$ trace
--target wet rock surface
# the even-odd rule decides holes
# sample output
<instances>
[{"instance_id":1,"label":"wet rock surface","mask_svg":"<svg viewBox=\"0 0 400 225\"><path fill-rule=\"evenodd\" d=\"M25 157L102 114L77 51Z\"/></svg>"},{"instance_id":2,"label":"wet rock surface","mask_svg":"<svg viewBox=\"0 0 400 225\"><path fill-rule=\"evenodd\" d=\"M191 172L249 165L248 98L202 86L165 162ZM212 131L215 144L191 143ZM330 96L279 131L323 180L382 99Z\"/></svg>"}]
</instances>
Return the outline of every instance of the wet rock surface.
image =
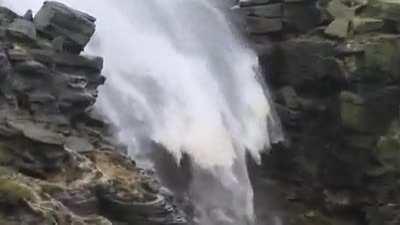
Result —
<instances>
[{"instance_id":1,"label":"wet rock surface","mask_svg":"<svg viewBox=\"0 0 400 225\"><path fill-rule=\"evenodd\" d=\"M263 167L251 166L255 188L256 210L262 224L328 224L332 225L347 224L390 225L399 223L398 217L400 200L399 196L399 125L400 85L398 77L400 73L399 29L400 18L397 1L375 0L327 0L301 1L238 1L237 10L241 10L248 18L271 19L282 21L282 25L277 30L274 26L266 24L255 27L244 20L243 29L258 51L265 76L271 87L276 109L282 121L282 125L286 135L286 142L275 146L270 154L263 155ZM282 15L270 18L250 9L264 7L272 4L283 4ZM300 15L306 10L313 23L303 24L307 19L300 20L297 24L289 19L288 14ZM246 32L255 29L263 32ZM288 13L289 8L295 11Z\"/></svg>"},{"instance_id":2,"label":"wet rock surface","mask_svg":"<svg viewBox=\"0 0 400 225\"><path fill-rule=\"evenodd\" d=\"M151 173L136 167L135 162L128 158L114 139L107 124L99 119L91 109L96 100L98 87L106 81L102 74L103 58L79 54L93 35L95 27L95 18L57 2L50 1L45 3L39 12L34 16L28 11L24 16L20 16L5 8L0 8L0 29L7 32L0 32L0 224L15 225L41 224L76 225L149 224L187 224L186 216L175 205L172 197L163 193L161 186Z\"/></svg>"}]
</instances>

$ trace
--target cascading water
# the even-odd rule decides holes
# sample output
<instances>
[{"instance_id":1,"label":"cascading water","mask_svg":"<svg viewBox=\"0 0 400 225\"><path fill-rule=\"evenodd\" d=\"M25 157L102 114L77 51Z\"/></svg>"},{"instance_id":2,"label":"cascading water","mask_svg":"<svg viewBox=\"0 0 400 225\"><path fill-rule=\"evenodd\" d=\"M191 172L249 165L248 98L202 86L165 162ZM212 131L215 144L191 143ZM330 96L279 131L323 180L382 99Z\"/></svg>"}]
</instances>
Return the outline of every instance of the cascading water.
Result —
<instances>
[{"instance_id":1,"label":"cascading water","mask_svg":"<svg viewBox=\"0 0 400 225\"><path fill-rule=\"evenodd\" d=\"M184 155L191 159L190 180L182 195L187 195L195 206L196 218L200 224L207 225L233 224L238 225L253 223L253 194L246 167L246 151L250 152L255 159L259 161L259 152L269 146L273 138L279 138L278 131L266 96L257 76L257 56L239 40L231 28L227 18L213 0L123 0L116 1L96 0L61 0L75 8L86 11L98 18L96 35L87 50L92 53L105 57L105 71L109 80L101 90L97 106L118 128L121 140L129 146L130 153L134 156L147 154L155 143L164 147L179 162ZM6 4L18 10L23 10L27 8L37 9L42 5L42 0L5 0Z\"/></svg>"}]
</instances>

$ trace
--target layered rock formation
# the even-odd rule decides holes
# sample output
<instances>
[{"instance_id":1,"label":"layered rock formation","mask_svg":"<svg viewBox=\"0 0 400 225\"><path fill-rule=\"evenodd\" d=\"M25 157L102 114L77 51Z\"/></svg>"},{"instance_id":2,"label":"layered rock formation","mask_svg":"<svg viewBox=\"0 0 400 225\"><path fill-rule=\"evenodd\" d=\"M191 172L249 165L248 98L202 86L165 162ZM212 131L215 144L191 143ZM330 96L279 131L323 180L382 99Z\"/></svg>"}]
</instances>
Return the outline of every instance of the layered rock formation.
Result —
<instances>
[{"instance_id":1,"label":"layered rock formation","mask_svg":"<svg viewBox=\"0 0 400 225\"><path fill-rule=\"evenodd\" d=\"M102 58L80 54L92 36L95 30L95 18L87 14L70 8L60 3L47 1L35 16L29 11L22 17L6 8L0 6L0 224L15 225L44 224L72 225L151 224L185 224L186 220L177 208L172 204L168 195L160 193L161 187L151 174L136 167L135 162L128 158L109 132L109 126L91 111L91 106L95 103L98 86L104 83L105 79L101 74L103 63Z\"/></svg>"},{"instance_id":2,"label":"layered rock formation","mask_svg":"<svg viewBox=\"0 0 400 225\"><path fill-rule=\"evenodd\" d=\"M284 187L279 191L287 208L296 212L283 219L294 224L350 224L389 225L399 224L399 207L400 203L399 182L400 131L399 122L400 86L399 79L400 67L400 2L384 0L321 0L310 1L304 0L294 1L244 0L238 2L238 8L251 22L246 22L245 27L260 53L260 61L273 90L277 110L281 117L287 136L287 145L276 146L271 155L264 156L264 177L272 179Z\"/></svg>"}]
</instances>

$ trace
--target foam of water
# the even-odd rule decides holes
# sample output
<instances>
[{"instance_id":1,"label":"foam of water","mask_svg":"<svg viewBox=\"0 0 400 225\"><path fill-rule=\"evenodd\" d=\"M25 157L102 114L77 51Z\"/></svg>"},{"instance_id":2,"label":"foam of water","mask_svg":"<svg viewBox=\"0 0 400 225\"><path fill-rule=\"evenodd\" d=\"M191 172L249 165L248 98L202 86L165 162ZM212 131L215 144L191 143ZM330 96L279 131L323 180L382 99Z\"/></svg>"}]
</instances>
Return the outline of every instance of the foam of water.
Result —
<instances>
[{"instance_id":1,"label":"foam of water","mask_svg":"<svg viewBox=\"0 0 400 225\"><path fill-rule=\"evenodd\" d=\"M117 1L95 0L62 0L72 7L86 11L98 18L96 35L87 49L90 53L105 56L105 73L109 80L101 90L97 106L115 125L119 130L119 137L129 146L131 155L143 154L151 141L161 144L179 161L183 154L187 154L193 162L192 175L188 192L197 207L199 222L204 225L231 224L242 225L251 220L253 213L252 199L253 195L247 172L245 157L246 149L259 161L259 152L269 146L271 136L268 132L268 127L275 126L268 100L265 96L262 86L257 80L257 57L252 51L244 46L232 30L227 19L211 0L121 0ZM28 8L36 10L42 5L42 0L5 0L6 4L13 7L21 13Z\"/></svg>"}]
</instances>

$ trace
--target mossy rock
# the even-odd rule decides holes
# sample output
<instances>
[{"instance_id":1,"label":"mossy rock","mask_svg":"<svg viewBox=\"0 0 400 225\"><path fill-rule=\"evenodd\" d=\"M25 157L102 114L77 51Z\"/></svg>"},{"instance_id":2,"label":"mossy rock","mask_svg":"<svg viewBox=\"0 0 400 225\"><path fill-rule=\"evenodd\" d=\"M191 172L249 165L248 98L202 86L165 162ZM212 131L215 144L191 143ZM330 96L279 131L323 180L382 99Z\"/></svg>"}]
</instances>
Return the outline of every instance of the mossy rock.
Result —
<instances>
[{"instance_id":1,"label":"mossy rock","mask_svg":"<svg viewBox=\"0 0 400 225\"><path fill-rule=\"evenodd\" d=\"M363 56L359 58L358 62L359 74L361 74L361 79L367 81L369 80L374 81L388 82L398 80L400 79L400 39L397 37L383 37L369 43L365 45L364 52L365 52Z\"/></svg>"},{"instance_id":2,"label":"mossy rock","mask_svg":"<svg viewBox=\"0 0 400 225\"><path fill-rule=\"evenodd\" d=\"M37 197L35 193L32 189L32 188L25 184L15 179L11 178L0 178L0 202L7 204L13 205L17 205L22 202L25 201L35 202L37 199Z\"/></svg>"}]
</instances>

